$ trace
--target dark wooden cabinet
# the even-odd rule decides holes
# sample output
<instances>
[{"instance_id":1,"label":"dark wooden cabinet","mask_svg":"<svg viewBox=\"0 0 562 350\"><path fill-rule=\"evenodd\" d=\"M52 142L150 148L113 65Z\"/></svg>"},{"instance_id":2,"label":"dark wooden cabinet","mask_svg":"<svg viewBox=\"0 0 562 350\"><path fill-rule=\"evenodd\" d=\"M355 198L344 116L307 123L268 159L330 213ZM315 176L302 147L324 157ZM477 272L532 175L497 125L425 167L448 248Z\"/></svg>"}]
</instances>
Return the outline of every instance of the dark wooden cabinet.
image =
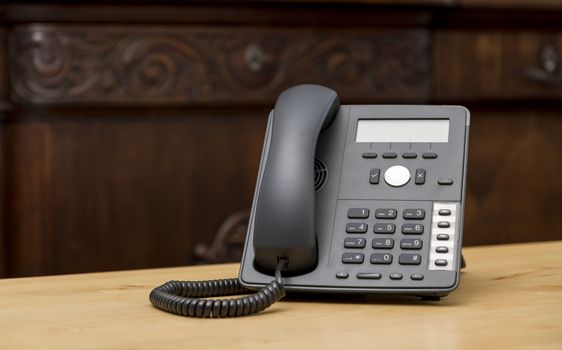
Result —
<instances>
[{"instance_id":1,"label":"dark wooden cabinet","mask_svg":"<svg viewBox=\"0 0 562 350\"><path fill-rule=\"evenodd\" d=\"M295 1L234 3L229 1L106 4L58 2L21 4L9 1L0 6L0 253L0 276L18 276L183 265L197 262L197 243L210 244L223 221L234 212L243 223L252 198L267 115L279 91L298 83L320 83L338 90L343 103L408 103L465 104L472 112L465 232L466 245L562 239L561 189L562 110L561 53L562 3L520 2L511 7L503 2L402 1L398 4L381 1ZM240 245L240 229L236 237L229 245ZM228 228L219 233L221 243Z\"/></svg>"}]
</instances>

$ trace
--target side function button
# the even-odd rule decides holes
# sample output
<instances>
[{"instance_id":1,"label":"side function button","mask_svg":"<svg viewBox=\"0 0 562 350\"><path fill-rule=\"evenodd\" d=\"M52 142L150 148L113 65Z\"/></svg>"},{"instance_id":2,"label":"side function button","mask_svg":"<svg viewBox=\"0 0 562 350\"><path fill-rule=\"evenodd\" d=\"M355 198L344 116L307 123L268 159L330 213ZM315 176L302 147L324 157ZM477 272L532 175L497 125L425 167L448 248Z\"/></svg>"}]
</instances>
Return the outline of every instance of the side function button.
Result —
<instances>
[{"instance_id":1,"label":"side function button","mask_svg":"<svg viewBox=\"0 0 562 350\"><path fill-rule=\"evenodd\" d=\"M425 169L416 169L415 174L415 184L419 184L417 185L423 184L425 183L426 171Z\"/></svg>"},{"instance_id":2,"label":"side function button","mask_svg":"<svg viewBox=\"0 0 562 350\"><path fill-rule=\"evenodd\" d=\"M379 273L357 273L356 276L359 279L375 279L377 280L382 278L382 275Z\"/></svg>"},{"instance_id":3,"label":"side function button","mask_svg":"<svg viewBox=\"0 0 562 350\"><path fill-rule=\"evenodd\" d=\"M395 187L400 187L406 185L409 181L411 177L409 170L405 167L400 165L396 165L389 168L385 171L384 178L385 182L389 185Z\"/></svg>"},{"instance_id":4,"label":"side function button","mask_svg":"<svg viewBox=\"0 0 562 350\"><path fill-rule=\"evenodd\" d=\"M437 222L439 223L437 224L439 228L449 228L450 226L450 222L446 221L439 221L441 222Z\"/></svg>"},{"instance_id":5,"label":"side function button","mask_svg":"<svg viewBox=\"0 0 562 350\"><path fill-rule=\"evenodd\" d=\"M453 180L449 178L440 178L442 179L438 179L438 184L441 185L451 185L453 184Z\"/></svg>"},{"instance_id":6,"label":"side function button","mask_svg":"<svg viewBox=\"0 0 562 350\"><path fill-rule=\"evenodd\" d=\"M438 253L448 253L449 250L448 247L444 246L440 246L436 247L435 251Z\"/></svg>"},{"instance_id":7,"label":"side function button","mask_svg":"<svg viewBox=\"0 0 562 350\"><path fill-rule=\"evenodd\" d=\"M418 265L420 264L422 259L420 254L401 254L399 257L399 263L402 265Z\"/></svg>"},{"instance_id":8,"label":"side function button","mask_svg":"<svg viewBox=\"0 0 562 350\"><path fill-rule=\"evenodd\" d=\"M368 159L372 159L377 157L377 153L371 152L366 152L362 154L362 157Z\"/></svg>"},{"instance_id":9,"label":"side function button","mask_svg":"<svg viewBox=\"0 0 562 350\"><path fill-rule=\"evenodd\" d=\"M347 272L337 272L336 274L336 278L341 279L347 279L349 275Z\"/></svg>"},{"instance_id":10,"label":"side function button","mask_svg":"<svg viewBox=\"0 0 562 350\"><path fill-rule=\"evenodd\" d=\"M375 213L375 217L378 219L395 219L397 216L397 210L395 209L376 209Z\"/></svg>"},{"instance_id":11,"label":"side function button","mask_svg":"<svg viewBox=\"0 0 562 350\"><path fill-rule=\"evenodd\" d=\"M389 276L391 280L401 280L403 278L402 274L398 273L391 273L393 274L389 274L391 275Z\"/></svg>"},{"instance_id":12,"label":"side function button","mask_svg":"<svg viewBox=\"0 0 562 350\"><path fill-rule=\"evenodd\" d=\"M397 158L397 154L393 152L386 152L382 154L382 157L385 158L390 159Z\"/></svg>"},{"instance_id":13,"label":"side function button","mask_svg":"<svg viewBox=\"0 0 562 350\"><path fill-rule=\"evenodd\" d=\"M368 228L368 224L364 223L347 223L346 226L346 232L349 233L366 233Z\"/></svg>"},{"instance_id":14,"label":"side function button","mask_svg":"<svg viewBox=\"0 0 562 350\"><path fill-rule=\"evenodd\" d=\"M348 211L348 218L368 218L369 216L369 209L363 208L350 208Z\"/></svg>"},{"instance_id":15,"label":"side function button","mask_svg":"<svg viewBox=\"0 0 562 350\"><path fill-rule=\"evenodd\" d=\"M450 240L449 239L449 235L447 234L439 234L436 236L437 240L444 241Z\"/></svg>"},{"instance_id":16,"label":"side function button","mask_svg":"<svg viewBox=\"0 0 562 350\"><path fill-rule=\"evenodd\" d=\"M359 264L363 263L364 259L364 254L360 253L344 253L342 256L342 262L346 264Z\"/></svg>"},{"instance_id":17,"label":"side function button","mask_svg":"<svg viewBox=\"0 0 562 350\"><path fill-rule=\"evenodd\" d=\"M406 159L413 159L417 158L417 154L413 152L406 152L402 154L402 157Z\"/></svg>"},{"instance_id":18,"label":"side function button","mask_svg":"<svg viewBox=\"0 0 562 350\"><path fill-rule=\"evenodd\" d=\"M423 245L423 241L419 239L402 239L400 242L400 248L404 249L413 250L417 250L421 249Z\"/></svg>"},{"instance_id":19,"label":"side function button","mask_svg":"<svg viewBox=\"0 0 562 350\"><path fill-rule=\"evenodd\" d=\"M392 249L394 246L394 240L389 238L374 238L372 242L372 248L377 249Z\"/></svg>"},{"instance_id":20,"label":"side function button","mask_svg":"<svg viewBox=\"0 0 562 350\"><path fill-rule=\"evenodd\" d=\"M373 264L391 264L393 259L392 255L388 253L372 253L370 257L370 262Z\"/></svg>"},{"instance_id":21,"label":"side function button","mask_svg":"<svg viewBox=\"0 0 562 350\"><path fill-rule=\"evenodd\" d=\"M376 168L370 170L369 181L370 184L379 184L380 173L380 169Z\"/></svg>"},{"instance_id":22,"label":"side function button","mask_svg":"<svg viewBox=\"0 0 562 350\"><path fill-rule=\"evenodd\" d=\"M424 231L424 226L421 224L403 224L402 227L401 232L404 234L422 234Z\"/></svg>"},{"instance_id":23,"label":"side function button","mask_svg":"<svg viewBox=\"0 0 562 350\"><path fill-rule=\"evenodd\" d=\"M425 218L425 210L421 209L405 209L403 213L403 218L406 219L411 219L420 220Z\"/></svg>"},{"instance_id":24,"label":"side function button","mask_svg":"<svg viewBox=\"0 0 562 350\"><path fill-rule=\"evenodd\" d=\"M422 154L422 157L426 159L433 159L437 158L437 154L432 152L426 152Z\"/></svg>"},{"instance_id":25,"label":"side function button","mask_svg":"<svg viewBox=\"0 0 562 350\"><path fill-rule=\"evenodd\" d=\"M447 209L440 209L438 212L439 215L442 216L447 216L451 215L451 210Z\"/></svg>"},{"instance_id":26,"label":"side function button","mask_svg":"<svg viewBox=\"0 0 562 350\"><path fill-rule=\"evenodd\" d=\"M395 232L396 226L395 224L391 223L378 223L374 225L374 231L375 233L384 234L391 234Z\"/></svg>"},{"instance_id":27,"label":"side function button","mask_svg":"<svg viewBox=\"0 0 562 350\"><path fill-rule=\"evenodd\" d=\"M410 276L410 278L413 280L422 280L424 279L424 275L420 273L415 273Z\"/></svg>"},{"instance_id":28,"label":"side function button","mask_svg":"<svg viewBox=\"0 0 562 350\"><path fill-rule=\"evenodd\" d=\"M344 247L347 248L360 249L365 247L366 245L366 239L364 238L345 238L344 243Z\"/></svg>"},{"instance_id":29,"label":"side function button","mask_svg":"<svg viewBox=\"0 0 562 350\"><path fill-rule=\"evenodd\" d=\"M447 266L448 263L447 260L443 259L436 259L438 260L434 260L436 261L434 262L436 266Z\"/></svg>"}]
</instances>

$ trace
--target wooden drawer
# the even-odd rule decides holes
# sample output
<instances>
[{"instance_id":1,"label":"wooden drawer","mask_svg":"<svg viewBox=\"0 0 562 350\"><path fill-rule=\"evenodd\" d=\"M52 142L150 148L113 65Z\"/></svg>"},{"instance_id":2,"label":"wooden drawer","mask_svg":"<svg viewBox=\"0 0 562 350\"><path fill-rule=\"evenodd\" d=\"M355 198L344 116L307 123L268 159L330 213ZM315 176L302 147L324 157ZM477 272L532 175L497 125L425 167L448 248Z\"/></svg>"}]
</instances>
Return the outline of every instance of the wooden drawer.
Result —
<instances>
[{"instance_id":1,"label":"wooden drawer","mask_svg":"<svg viewBox=\"0 0 562 350\"><path fill-rule=\"evenodd\" d=\"M435 33L434 42L435 46L434 61L436 97L443 100L507 99L511 98L546 99L559 99L562 95L562 70L559 65L562 54L562 32L511 32L479 31L473 32L443 31Z\"/></svg>"},{"instance_id":2,"label":"wooden drawer","mask_svg":"<svg viewBox=\"0 0 562 350\"><path fill-rule=\"evenodd\" d=\"M10 39L12 97L16 102L39 104L174 104L178 105L271 103L282 90L294 84L315 83L327 85L337 90L344 101L399 101L424 102L430 97L430 38L428 31L415 29L334 31L306 29L195 27L165 27L37 25L15 27Z\"/></svg>"}]
</instances>

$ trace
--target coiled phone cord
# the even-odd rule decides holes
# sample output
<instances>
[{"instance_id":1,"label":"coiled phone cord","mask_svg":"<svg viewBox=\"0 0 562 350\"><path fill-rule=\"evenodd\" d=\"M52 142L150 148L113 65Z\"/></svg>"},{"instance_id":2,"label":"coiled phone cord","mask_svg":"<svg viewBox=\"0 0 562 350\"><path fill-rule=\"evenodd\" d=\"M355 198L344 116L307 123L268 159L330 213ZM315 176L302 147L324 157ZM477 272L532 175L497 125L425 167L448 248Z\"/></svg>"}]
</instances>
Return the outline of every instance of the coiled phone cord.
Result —
<instances>
[{"instance_id":1,"label":"coiled phone cord","mask_svg":"<svg viewBox=\"0 0 562 350\"><path fill-rule=\"evenodd\" d=\"M149 297L150 302L158 309L183 316L206 318L218 318L243 316L257 313L264 310L286 295L281 275L281 271L285 264L285 260L280 259L275 271L275 279L257 292L253 291L242 286L237 278L201 281L170 281L152 290ZM246 294L253 293L247 296L234 299L206 299L208 297Z\"/></svg>"}]
</instances>

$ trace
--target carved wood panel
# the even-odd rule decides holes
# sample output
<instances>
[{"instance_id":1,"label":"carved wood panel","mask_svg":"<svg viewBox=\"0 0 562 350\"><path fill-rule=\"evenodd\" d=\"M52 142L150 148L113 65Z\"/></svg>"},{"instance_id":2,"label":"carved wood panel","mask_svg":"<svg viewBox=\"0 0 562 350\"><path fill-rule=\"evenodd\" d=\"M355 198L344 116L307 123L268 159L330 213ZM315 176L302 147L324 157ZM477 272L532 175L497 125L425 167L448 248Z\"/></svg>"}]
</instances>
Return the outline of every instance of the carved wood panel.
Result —
<instances>
[{"instance_id":1,"label":"carved wood panel","mask_svg":"<svg viewBox=\"0 0 562 350\"><path fill-rule=\"evenodd\" d=\"M424 101L428 99L430 88L430 38L427 31L419 29L351 31L337 31L302 29L181 27L168 27L36 25L15 27L11 35L10 45L11 59L11 89L14 100L23 103L52 104L166 104L187 105L231 103L269 103L285 88L298 83L318 83L327 85L339 91L342 99L354 101Z\"/></svg>"}]
</instances>

